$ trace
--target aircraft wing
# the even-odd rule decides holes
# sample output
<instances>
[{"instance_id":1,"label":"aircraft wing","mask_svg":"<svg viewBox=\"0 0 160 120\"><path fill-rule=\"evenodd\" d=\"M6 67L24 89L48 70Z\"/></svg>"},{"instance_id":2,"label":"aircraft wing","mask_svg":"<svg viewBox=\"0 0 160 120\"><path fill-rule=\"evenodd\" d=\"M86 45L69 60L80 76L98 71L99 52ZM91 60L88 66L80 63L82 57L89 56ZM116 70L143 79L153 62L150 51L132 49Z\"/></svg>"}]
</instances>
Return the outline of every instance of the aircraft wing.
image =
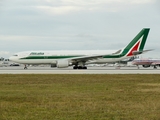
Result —
<instances>
[{"instance_id":1,"label":"aircraft wing","mask_svg":"<svg viewBox=\"0 0 160 120\"><path fill-rule=\"evenodd\" d=\"M104 58L102 57L106 55L93 55L89 56L82 56L69 59L73 62L85 62L90 60L94 60Z\"/></svg>"}]
</instances>

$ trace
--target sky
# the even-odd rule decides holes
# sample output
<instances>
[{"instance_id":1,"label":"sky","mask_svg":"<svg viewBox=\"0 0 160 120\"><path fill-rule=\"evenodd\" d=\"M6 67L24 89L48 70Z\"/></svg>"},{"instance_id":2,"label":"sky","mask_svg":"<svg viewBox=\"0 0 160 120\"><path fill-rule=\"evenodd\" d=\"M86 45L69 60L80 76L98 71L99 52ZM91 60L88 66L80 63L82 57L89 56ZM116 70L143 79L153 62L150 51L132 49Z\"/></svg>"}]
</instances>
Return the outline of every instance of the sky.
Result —
<instances>
[{"instance_id":1,"label":"sky","mask_svg":"<svg viewBox=\"0 0 160 120\"><path fill-rule=\"evenodd\" d=\"M150 32L144 49L154 49L153 51L143 54L142 58L143 57L152 58L160 58L160 18L160 1L156 0L0 0L0 57L9 58L13 54L17 52L35 50L117 50L126 46L135 36L141 29L146 28L150 28Z\"/></svg>"}]
</instances>

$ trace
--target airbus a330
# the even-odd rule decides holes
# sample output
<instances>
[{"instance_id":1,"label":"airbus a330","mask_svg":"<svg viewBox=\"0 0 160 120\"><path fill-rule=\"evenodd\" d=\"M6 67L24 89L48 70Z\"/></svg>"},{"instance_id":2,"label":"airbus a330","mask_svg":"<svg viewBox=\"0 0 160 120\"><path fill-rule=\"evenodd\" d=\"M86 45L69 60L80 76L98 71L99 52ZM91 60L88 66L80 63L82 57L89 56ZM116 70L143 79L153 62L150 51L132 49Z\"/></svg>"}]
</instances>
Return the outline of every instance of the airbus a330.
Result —
<instances>
[{"instance_id":1,"label":"airbus a330","mask_svg":"<svg viewBox=\"0 0 160 120\"><path fill-rule=\"evenodd\" d=\"M139 32L127 46L122 49L118 50L117 52L113 52L106 50L70 50L50 51L30 51L20 52L15 54L9 58L9 60L18 63L23 64L25 65L24 69L27 69L27 65L28 65L50 64L52 67L63 68L71 66L73 66L73 69L87 69L86 65L89 64L101 64L113 62L120 61L124 59L133 57L133 56L141 54L151 50L143 50L147 39L150 28L144 28Z\"/></svg>"}]
</instances>

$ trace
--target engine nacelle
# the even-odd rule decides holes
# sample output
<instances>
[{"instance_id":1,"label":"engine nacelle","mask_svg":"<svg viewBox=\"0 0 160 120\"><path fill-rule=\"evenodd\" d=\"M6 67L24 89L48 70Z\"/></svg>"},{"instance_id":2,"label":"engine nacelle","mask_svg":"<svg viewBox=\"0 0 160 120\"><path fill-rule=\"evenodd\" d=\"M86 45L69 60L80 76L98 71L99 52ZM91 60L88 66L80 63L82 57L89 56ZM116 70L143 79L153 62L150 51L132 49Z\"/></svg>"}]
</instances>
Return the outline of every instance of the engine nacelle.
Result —
<instances>
[{"instance_id":1,"label":"engine nacelle","mask_svg":"<svg viewBox=\"0 0 160 120\"><path fill-rule=\"evenodd\" d=\"M57 63L57 68L65 68L69 66L69 61L67 60L58 60Z\"/></svg>"},{"instance_id":2,"label":"engine nacelle","mask_svg":"<svg viewBox=\"0 0 160 120\"><path fill-rule=\"evenodd\" d=\"M145 68L150 67L150 65L141 65Z\"/></svg>"}]
</instances>

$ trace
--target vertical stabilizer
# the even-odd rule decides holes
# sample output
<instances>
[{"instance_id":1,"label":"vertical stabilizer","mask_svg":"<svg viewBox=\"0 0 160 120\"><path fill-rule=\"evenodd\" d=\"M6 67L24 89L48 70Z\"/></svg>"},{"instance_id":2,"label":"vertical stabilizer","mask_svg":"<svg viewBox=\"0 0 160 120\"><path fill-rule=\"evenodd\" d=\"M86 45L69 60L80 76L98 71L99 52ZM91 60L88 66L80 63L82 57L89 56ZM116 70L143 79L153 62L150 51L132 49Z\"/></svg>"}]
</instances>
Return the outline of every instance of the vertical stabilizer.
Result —
<instances>
[{"instance_id":1,"label":"vertical stabilizer","mask_svg":"<svg viewBox=\"0 0 160 120\"><path fill-rule=\"evenodd\" d=\"M139 54L143 52L143 49L145 45L149 31L151 29L147 28L145 28L141 30L129 44L123 49L122 54L126 56L133 56L135 52L139 53Z\"/></svg>"}]
</instances>

